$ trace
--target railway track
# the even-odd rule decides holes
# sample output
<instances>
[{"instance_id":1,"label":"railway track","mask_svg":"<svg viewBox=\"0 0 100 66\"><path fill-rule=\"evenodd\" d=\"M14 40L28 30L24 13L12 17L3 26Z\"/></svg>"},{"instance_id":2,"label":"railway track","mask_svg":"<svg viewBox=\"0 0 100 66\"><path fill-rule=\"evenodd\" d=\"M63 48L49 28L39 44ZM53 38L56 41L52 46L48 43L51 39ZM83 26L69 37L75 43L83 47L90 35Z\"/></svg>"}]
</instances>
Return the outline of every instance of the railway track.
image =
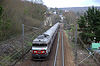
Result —
<instances>
[{"instance_id":1,"label":"railway track","mask_svg":"<svg viewBox=\"0 0 100 66\"><path fill-rule=\"evenodd\" d=\"M53 46L52 46L50 55L47 57L49 59L38 61L39 60L35 61L32 61L32 53L30 52L27 54L23 60L23 62L20 62L14 66L75 66L73 60L72 56L71 55L71 50L67 41L66 36L65 38L65 33L63 31L62 27L61 27L54 41Z\"/></svg>"},{"instance_id":2,"label":"railway track","mask_svg":"<svg viewBox=\"0 0 100 66\"><path fill-rule=\"evenodd\" d=\"M62 66L64 66L64 46L63 42L64 44L63 39L63 30L62 33L62 44L61 42L62 46Z\"/></svg>"},{"instance_id":3,"label":"railway track","mask_svg":"<svg viewBox=\"0 0 100 66\"><path fill-rule=\"evenodd\" d=\"M16 64L15 66L53 66L55 54L56 53L56 49L58 37L57 35L54 41L53 46L52 46L50 55L48 56L46 60L40 60L42 61L36 60L32 60L32 56L30 55L32 55L31 51L25 56L22 62L21 61Z\"/></svg>"},{"instance_id":4,"label":"railway track","mask_svg":"<svg viewBox=\"0 0 100 66\"><path fill-rule=\"evenodd\" d=\"M61 37L61 34L64 34L61 32L61 28L59 33L58 31L58 33L53 44L53 46L52 46L50 55L46 58L49 58L47 60L43 60L39 61L40 60L33 60L33 62L31 58L32 58L31 56L31 52L28 53L23 60L24 61L20 63L15 65L16 66L54 66L55 63L55 66L57 66L56 63L57 58L56 60L59 48L59 47L60 42L61 44L60 39L64 37ZM62 43L63 43L63 42L62 41ZM62 55L62 57L63 57L63 56ZM26 58L27 58L27 59L26 60ZM63 63L62 62L62 64L63 64Z\"/></svg>"},{"instance_id":5,"label":"railway track","mask_svg":"<svg viewBox=\"0 0 100 66\"><path fill-rule=\"evenodd\" d=\"M55 57L54 64L54 66L64 66L64 46L63 42L64 44L63 39L63 27L62 29L63 26L61 24L60 32L59 33L57 45ZM59 51L59 52L58 53L58 51ZM59 58L60 57L62 58ZM59 61L59 59L60 59L60 60Z\"/></svg>"},{"instance_id":6,"label":"railway track","mask_svg":"<svg viewBox=\"0 0 100 66\"><path fill-rule=\"evenodd\" d=\"M58 51L60 38L60 33L58 33L58 38L56 51L54 62L54 66L56 66L56 63Z\"/></svg>"},{"instance_id":7,"label":"railway track","mask_svg":"<svg viewBox=\"0 0 100 66\"><path fill-rule=\"evenodd\" d=\"M64 66L64 51L63 38L63 32L60 28L60 32L58 33L59 35L58 34L58 39L56 51L55 57L54 64L53 66L57 66L56 62L57 63L58 50L58 49L62 51L60 52L61 56L61 59L62 57L61 62L61 66ZM61 49L59 48L59 44L61 44ZM61 37L61 41L60 39ZM61 36L60 37L60 35L61 35Z\"/></svg>"}]
</instances>

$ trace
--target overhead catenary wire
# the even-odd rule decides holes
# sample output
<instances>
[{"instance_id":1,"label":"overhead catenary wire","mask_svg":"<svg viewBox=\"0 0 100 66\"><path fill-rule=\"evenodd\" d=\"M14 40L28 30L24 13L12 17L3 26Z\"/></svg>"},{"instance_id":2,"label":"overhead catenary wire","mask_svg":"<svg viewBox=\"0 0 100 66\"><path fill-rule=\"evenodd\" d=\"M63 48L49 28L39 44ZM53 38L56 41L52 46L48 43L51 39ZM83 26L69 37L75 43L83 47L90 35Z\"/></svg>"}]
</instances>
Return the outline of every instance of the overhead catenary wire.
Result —
<instances>
[{"instance_id":1,"label":"overhead catenary wire","mask_svg":"<svg viewBox=\"0 0 100 66\"><path fill-rule=\"evenodd\" d=\"M24 25L25 26L29 28L36 29L38 30L40 28L30 26Z\"/></svg>"},{"instance_id":2,"label":"overhead catenary wire","mask_svg":"<svg viewBox=\"0 0 100 66\"><path fill-rule=\"evenodd\" d=\"M12 63L9 62L10 59L11 59L12 57L16 56L18 53L21 52L22 56L23 56L23 54L25 54L26 52L23 52L24 49L25 49L24 44L23 44L23 47L21 48L21 50L13 54L6 58L5 58L0 61L0 64L2 62L3 63L9 62L9 63L7 63L8 64L10 63L12 65L12 64L15 64L15 62L17 62L17 60L16 61L14 61ZM29 28L29 29L32 28L32 29L35 29L36 32L37 32L37 33L34 34L37 36L37 33L41 32L43 29L41 29L45 27L37 28L37 27L31 27L31 26L27 26L27 25L22 24L22 36L21 37L23 37L23 40L22 41L23 41L23 43L24 43L25 40L24 38L29 38L26 36L26 34L24 35L25 32L24 30L26 26L27 28ZM16 39L16 37L10 39L11 42L12 40ZM9 41L9 40L6 40ZM33 33L33 31L32 32ZM22 49L22 48L24 48ZM37 30L37 31L36 30ZM38 32L37 32L38 31ZM28 34L27 34L28 35ZM20 37L20 36L19 37ZM34 37L34 36L33 36ZM30 39L31 39L31 38ZM21 42L22 43L22 42ZM6 47L5 47L6 48ZM30 49L30 48L29 48ZM20 58L20 57L19 58ZM19 59L18 60L19 60Z\"/></svg>"},{"instance_id":3,"label":"overhead catenary wire","mask_svg":"<svg viewBox=\"0 0 100 66\"><path fill-rule=\"evenodd\" d=\"M89 52L91 52L86 46L84 42L82 41L80 37L78 37L80 41L83 45L84 48ZM98 60L99 59L97 59L93 56L94 52L92 53L91 54L91 55L95 61L99 64L100 64ZM84 59L81 61L80 62L82 63ZM90 56L89 55L89 57L90 57ZM79 62L79 64L80 64L80 63Z\"/></svg>"},{"instance_id":4,"label":"overhead catenary wire","mask_svg":"<svg viewBox=\"0 0 100 66\"><path fill-rule=\"evenodd\" d=\"M77 64L80 64L87 59L93 54L94 54L94 52L90 55L89 55L81 61Z\"/></svg>"},{"instance_id":5,"label":"overhead catenary wire","mask_svg":"<svg viewBox=\"0 0 100 66\"><path fill-rule=\"evenodd\" d=\"M85 44L78 35L78 31L76 34L77 34L77 39L79 39L79 40L83 46L88 52L89 53L90 52L92 53L85 58L79 62L77 62L77 65L75 66L77 66L83 62L91 56L92 56L95 61L100 65L100 63L98 59L93 55L94 53L95 52L91 52L87 47ZM74 52L77 53L77 51ZM78 58L77 56L76 59ZM76 40L76 39L75 38L75 40ZM76 46L77 46L77 45L76 44Z\"/></svg>"}]
</instances>

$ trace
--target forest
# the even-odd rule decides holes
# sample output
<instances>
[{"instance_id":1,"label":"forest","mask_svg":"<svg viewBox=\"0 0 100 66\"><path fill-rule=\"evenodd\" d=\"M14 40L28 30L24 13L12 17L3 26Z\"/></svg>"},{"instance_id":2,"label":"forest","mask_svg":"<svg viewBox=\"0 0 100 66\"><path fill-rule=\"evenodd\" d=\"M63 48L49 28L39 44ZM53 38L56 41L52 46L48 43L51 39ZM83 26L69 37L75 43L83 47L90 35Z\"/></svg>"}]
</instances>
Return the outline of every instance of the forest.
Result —
<instances>
[{"instance_id":1,"label":"forest","mask_svg":"<svg viewBox=\"0 0 100 66\"><path fill-rule=\"evenodd\" d=\"M29 26L40 27L41 23L43 23L44 19L45 19L45 15L43 14L47 11L47 7L45 5L39 4L34 3L34 4L30 2L26 1L28 2L24 2L20 0L2 0L0 3L0 41L2 41L8 39L17 35L20 35L22 30L22 24L28 25Z\"/></svg>"}]
</instances>

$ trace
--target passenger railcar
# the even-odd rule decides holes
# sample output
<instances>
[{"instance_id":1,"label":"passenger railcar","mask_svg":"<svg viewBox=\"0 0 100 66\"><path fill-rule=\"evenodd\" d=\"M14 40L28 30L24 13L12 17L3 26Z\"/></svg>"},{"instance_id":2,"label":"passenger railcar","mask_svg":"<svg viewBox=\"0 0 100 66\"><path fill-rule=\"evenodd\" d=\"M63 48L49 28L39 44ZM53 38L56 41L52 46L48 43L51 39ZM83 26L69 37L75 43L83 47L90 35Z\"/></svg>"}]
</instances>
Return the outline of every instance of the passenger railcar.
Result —
<instances>
[{"instance_id":1,"label":"passenger railcar","mask_svg":"<svg viewBox=\"0 0 100 66\"><path fill-rule=\"evenodd\" d=\"M59 23L57 23L48 30L41 35L40 35L35 39L33 40L32 45L32 57L38 57L39 58L48 56L49 54L54 40L59 28Z\"/></svg>"}]
</instances>

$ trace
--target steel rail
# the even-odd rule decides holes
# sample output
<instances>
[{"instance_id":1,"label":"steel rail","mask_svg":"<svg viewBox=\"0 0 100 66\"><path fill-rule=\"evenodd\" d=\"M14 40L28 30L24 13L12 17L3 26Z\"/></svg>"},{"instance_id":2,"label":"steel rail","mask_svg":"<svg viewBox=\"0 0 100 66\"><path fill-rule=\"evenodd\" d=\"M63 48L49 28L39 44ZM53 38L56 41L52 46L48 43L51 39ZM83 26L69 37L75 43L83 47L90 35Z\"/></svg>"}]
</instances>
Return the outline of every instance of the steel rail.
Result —
<instances>
[{"instance_id":1,"label":"steel rail","mask_svg":"<svg viewBox=\"0 0 100 66\"><path fill-rule=\"evenodd\" d=\"M62 66L64 66L64 50L63 39L63 30L62 33L62 44L61 42L62 46Z\"/></svg>"},{"instance_id":2,"label":"steel rail","mask_svg":"<svg viewBox=\"0 0 100 66\"><path fill-rule=\"evenodd\" d=\"M52 66L56 66L56 61L58 52L59 44L60 36L60 32L58 32L58 38L56 51L54 62L54 65Z\"/></svg>"}]
</instances>

